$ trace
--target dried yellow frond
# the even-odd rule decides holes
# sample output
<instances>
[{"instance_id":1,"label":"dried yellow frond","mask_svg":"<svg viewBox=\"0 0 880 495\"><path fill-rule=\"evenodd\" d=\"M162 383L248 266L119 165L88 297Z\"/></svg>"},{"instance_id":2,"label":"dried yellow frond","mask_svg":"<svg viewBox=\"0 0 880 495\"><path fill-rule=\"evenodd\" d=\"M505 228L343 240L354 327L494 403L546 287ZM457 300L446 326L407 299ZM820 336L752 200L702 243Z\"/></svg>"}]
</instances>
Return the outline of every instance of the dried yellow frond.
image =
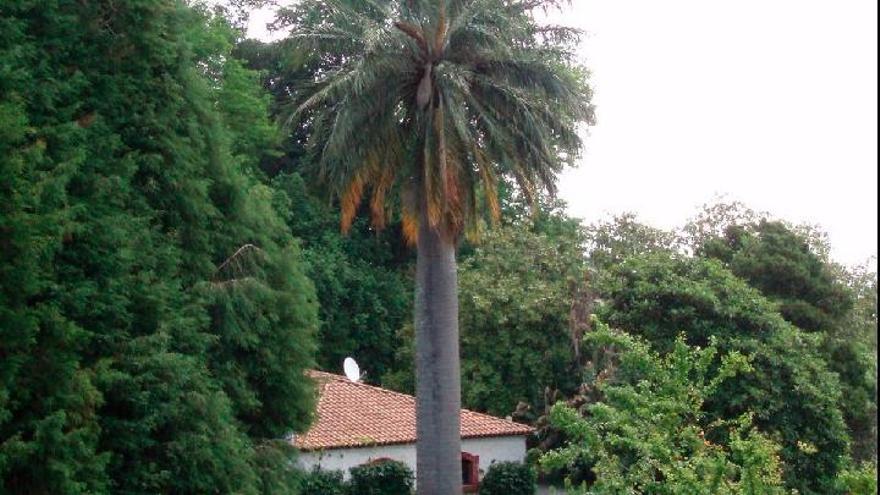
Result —
<instances>
[{"instance_id":1,"label":"dried yellow frond","mask_svg":"<svg viewBox=\"0 0 880 495\"><path fill-rule=\"evenodd\" d=\"M342 233L346 233L349 231L362 199L365 181L362 173L356 173L340 198L341 218L340 220Z\"/></svg>"},{"instance_id":2,"label":"dried yellow frond","mask_svg":"<svg viewBox=\"0 0 880 495\"><path fill-rule=\"evenodd\" d=\"M385 205L387 194L393 185L395 176L392 164L386 164L381 170L379 177L373 188L373 192L370 204L372 222L375 228L382 230L386 224L386 210Z\"/></svg>"},{"instance_id":3,"label":"dried yellow frond","mask_svg":"<svg viewBox=\"0 0 880 495\"><path fill-rule=\"evenodd\" d=\"M454 166L446 169L443 180L445 192L444 197L446 215L452 232L459 232L463 226L465 216L463 211L464 207L462 202L460 178L458 168Z\"/></svg>"},{"instance_id":4,"label":"dried yellow frond","mask_svg":"<svg viewBox=\"0 0 880 495\"><path fill-rule=\"evenodd\" d=\"M417 217L412 212L405 208L402 213L402 235L407 246L415 246L418 241L418 237L419 223Z\"/></svg>"},{"instance_id":5,"label":"dried yellow frond","mask_svg":"<svg viewBox=\"0 0 880 495\"><path fill-rule=\"evenodd\" d=\"M428 46L424 37L421 29L413 24L402 21L398 21L394 23L397 28L415 41L422 51L426 56L428 52Z\"/></svg>"},{"instance_id":6,"label":"dried yellow frond","mask_svg":"<svg viewBox=\"0 0 880 495\"><path fill-rule=\"evenodd\" d=\"M476 159L480 174L486 201L488 205L491 218L495 224L500 221L501 211L497 193L497 180L493 173L491 168L488 164L483 151L479 149L475 149Z\"/></svg>"}]
</instances>

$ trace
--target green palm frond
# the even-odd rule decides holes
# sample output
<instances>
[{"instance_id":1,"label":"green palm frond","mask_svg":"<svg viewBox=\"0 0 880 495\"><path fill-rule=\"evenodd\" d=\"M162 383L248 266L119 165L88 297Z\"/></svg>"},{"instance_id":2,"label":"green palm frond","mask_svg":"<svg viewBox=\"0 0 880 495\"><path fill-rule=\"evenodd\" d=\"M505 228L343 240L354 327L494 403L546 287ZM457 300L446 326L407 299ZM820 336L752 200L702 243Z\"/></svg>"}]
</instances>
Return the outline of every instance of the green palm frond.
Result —
<instances>
[{"instance_id":1,"label":"green palm frond","mask_svg":"<svg viewBox=\"0 0 880 495\"><path fill-rule=\"evenodd\" d=\"M308 128L308 148L319 175L342 204L342 228L347 228L360 203L368 197L374 224L383 227L388 213L385 199L398 192L405 222L426 221L452 236L472 229L482 215L498 216L497 183L504 177L512 178L527 197L554 191L557 174L577 157L582 146L577 127L594 122L587 71L575 63L574 49L579 33L572 29L538 25L532 11L558 7L556 0L302 0L287 16L293 28L288 43L312 57L314 70L292 98L286 123ZM412 225L405 225L405 231L414 232Z\"/></svg>"}]
</instances>

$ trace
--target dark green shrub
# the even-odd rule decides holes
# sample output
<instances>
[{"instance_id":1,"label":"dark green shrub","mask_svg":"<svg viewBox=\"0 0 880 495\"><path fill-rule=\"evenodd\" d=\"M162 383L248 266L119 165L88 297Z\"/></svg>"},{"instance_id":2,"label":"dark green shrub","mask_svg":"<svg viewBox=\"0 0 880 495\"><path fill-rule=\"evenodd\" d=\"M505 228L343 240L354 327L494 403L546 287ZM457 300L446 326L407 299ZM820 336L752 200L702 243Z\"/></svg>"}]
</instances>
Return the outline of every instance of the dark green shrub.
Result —
<instances>
[{"instance_id":1,"label":"dark green shrub","mask_svg":"<svg viewBox=\"0 0 880 495\"><path fill-rule=\"evenodd\" d=\"M317 468L304 475L300 488L300 495L347 495L347 483L343 480L343 471L333 470L323 470Z\"/></svg>"},{"instance_id":2,"label":"dark green shrub","mask_svg":"<svg viewBox=\"0 0 880 495\"><path fill-rule=\"evenodd\" d=\"M490 466L480 485L480 495L534 495L536 492L536 473L532 467L522 463L508 462L499 462Z\"/></svg>"},{"instance_id":3,"label":"dark green shrub","mask_svg":"<svg viewBox=\"0 0 880 495\"><path fill-rule=\"evenodd\" d=\"M390 460L386 460L378 462L356 466L350 470L351 477L349 495L409 495L413 489L413 474L410 468L401 462Z\"/></svg>"}]
</instances>

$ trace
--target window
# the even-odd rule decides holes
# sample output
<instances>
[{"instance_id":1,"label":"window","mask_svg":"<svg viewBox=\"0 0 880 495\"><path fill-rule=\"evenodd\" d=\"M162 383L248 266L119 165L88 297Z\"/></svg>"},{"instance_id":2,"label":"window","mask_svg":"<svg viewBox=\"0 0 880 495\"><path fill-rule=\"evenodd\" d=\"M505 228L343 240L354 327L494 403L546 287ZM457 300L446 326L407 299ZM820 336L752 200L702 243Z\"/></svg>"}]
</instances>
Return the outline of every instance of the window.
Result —
<instances>
[{"instance_id":1,"label":"window","mask_svg":"<svg viewBox=\"0 0 880 495\"><path fill-rule=\"evenodd\" d=\"M462 452L461 455L462 481L463 488L465 493L475 493L479 486L479 456L474 455L466 452Z\"/></svg>"}]
</instances>

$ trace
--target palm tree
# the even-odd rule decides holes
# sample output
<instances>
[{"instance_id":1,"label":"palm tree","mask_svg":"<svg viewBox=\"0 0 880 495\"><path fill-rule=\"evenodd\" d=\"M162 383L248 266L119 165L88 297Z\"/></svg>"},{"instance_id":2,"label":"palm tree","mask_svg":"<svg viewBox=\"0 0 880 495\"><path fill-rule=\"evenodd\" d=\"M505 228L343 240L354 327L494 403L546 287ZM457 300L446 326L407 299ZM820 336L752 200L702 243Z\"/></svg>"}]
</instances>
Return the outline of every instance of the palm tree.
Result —
<instances>
[{"instance_id":1,"label":"palm tree","mask_svg":"<svg viewBox=\"0 0 880 495\"><path fill-rule=\"evenodd\" d=\"M342 228L349 228L364 199L368 203L374 225L381 229L395 209L399 209L405 238L417 246L416 299L417 489L423 495L460 493L460 388L456 248L460 236L477 232L483 218L497 219L499 211L496 189L501 178L509 178L527 199L543 191L553 193L557 173L577 157L581 143L576 131L579 124L592 124L593 116L586 71L576 64L571 50L579 33L566 28L541 26L535 21L535 10L556 7L559 0L304 0L283 16L293 28L289 40L296 45L296 53L311 53L310 80L296 91L288 121L307 133L307 146L322 181L340 202Z\"/></svg>"}]
</instances>

